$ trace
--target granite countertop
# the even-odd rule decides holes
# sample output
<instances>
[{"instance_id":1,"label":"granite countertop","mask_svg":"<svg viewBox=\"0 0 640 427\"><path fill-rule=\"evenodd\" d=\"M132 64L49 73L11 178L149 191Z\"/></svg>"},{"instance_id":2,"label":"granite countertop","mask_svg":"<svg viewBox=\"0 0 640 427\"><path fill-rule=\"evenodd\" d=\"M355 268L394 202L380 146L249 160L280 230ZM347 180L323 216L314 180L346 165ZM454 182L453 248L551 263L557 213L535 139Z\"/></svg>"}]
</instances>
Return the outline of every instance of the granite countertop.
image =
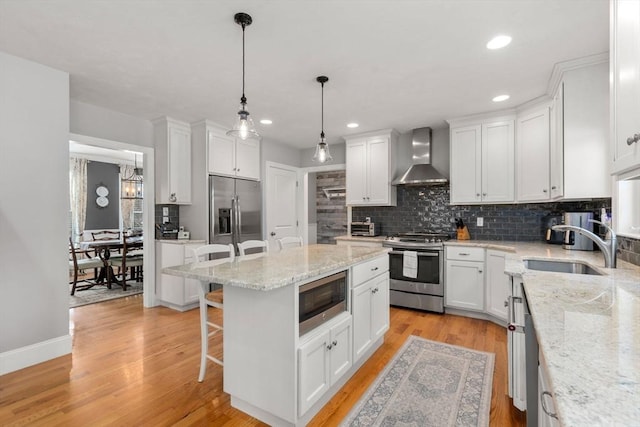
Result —
<instances>
[{"instance_id":1,"label":"granite countertop","mask_svg":"<svg viewBox=\"0 0 640 427\"><path fill-rule=\"evenodd\" d=\"M205 244L207 240L203 240L177 239L156 239L157 242L173 244L181 245L190 244Z\"/></svg>"},{"instance_id":2,"label":"granite countertop","mask_svg":"<svg viewBox=\"0 0 640 427\"><path fill-rule=\"evenodd\" d=\"M262 253L238 257L231 262L224 260L217 260L164 268L162 273L200 280L213 282L228 286L234 286L263 291L268 291L325 275L342 269L346 269L353 265L382 255L388 252L387 248L367 247L355 247L348 245L312 245L287 249L279 252Z\"/></svg>"},{"instance_id":3,"label":"granite countertop","mask_svg":"<svg viewBox=\"0 0 640 427\"><path fill-rule=\"evenodd\" d=\"M483 241L450 241L445 244L475 246L508 251L505 269L506 274L522 276L524 287L554 396L555 406L561 424L565 426L608 425L640 425L640 267L618 260L618 269L604 269L604 257L599 251L592 252L563 250L561 246L542 243L530 243ZM538 258L567 259L584 261L601 272L602 276L545 272L524 269L523 258Z\"/></svg>"}]
</instances>

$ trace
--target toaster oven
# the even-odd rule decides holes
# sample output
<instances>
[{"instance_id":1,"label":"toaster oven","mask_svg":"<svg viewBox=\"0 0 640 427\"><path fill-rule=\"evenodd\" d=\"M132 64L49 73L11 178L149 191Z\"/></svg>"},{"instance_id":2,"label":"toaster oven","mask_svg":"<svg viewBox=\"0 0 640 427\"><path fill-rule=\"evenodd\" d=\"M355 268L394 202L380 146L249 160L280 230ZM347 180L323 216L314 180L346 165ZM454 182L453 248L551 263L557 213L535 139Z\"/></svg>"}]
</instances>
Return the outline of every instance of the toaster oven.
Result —
<instances>
[{"instance_id":1,"label":"toaster oven","mask_svg":"<svg viewBox=\"0 0 640 427\"><path fill-rule=\"evenodd\" d=\"M351 236L367 236L371 237L379 235L379 227L376 227L376 224L371 222L351 222Z\"/></svg>"}]
</instances>

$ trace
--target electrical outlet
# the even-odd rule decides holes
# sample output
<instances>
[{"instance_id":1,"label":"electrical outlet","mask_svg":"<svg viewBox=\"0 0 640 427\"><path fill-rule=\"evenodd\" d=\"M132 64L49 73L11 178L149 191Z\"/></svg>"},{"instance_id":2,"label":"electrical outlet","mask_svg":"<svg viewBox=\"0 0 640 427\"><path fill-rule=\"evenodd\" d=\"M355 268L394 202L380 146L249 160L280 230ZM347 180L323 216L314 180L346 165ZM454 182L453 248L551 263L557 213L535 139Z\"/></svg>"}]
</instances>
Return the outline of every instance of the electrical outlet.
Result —
<instances>
[{"instance_id":1,"label":"electrical outlet","mask_svg":"<svg viewBox=\"0 0 640 427\"><path fill-rule=\"evenodd\" d=\"M162 209L162 213L163 217L168 217L169 215L169 208L167 207L163 207Z\"/></svg>"},{"instance_id":2,"label":"electrical outlet","mask_svg":"<svg viewBox=\"0 0 640 427\"><path fill-rule=\"evenodd\" d=\"M477 226L479 227L483 227L484 223L483 217L477 217Z\"/></svg>"},{"instance_id":3,"label":"electrical outlet","mask_svg":"<svg viewBox=\"0 0 640 427\"><path fill-rule=\"evenodd\" d=\"M169 217L167 216L163 216L163 224L165 224L169 222Z\"/></svg>"}]
</instances>

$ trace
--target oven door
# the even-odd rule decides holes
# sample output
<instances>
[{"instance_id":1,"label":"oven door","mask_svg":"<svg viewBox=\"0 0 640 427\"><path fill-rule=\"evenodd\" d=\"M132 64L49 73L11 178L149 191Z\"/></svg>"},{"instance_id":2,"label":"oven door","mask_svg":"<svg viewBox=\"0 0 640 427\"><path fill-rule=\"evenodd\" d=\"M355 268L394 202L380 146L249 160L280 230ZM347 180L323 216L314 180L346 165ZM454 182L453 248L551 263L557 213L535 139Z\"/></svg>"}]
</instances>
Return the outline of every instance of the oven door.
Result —
<instances>
[{"instance_id":1,"label":"oven door","mask_svg":"<svg viewBox=\"0 0 640 427\"><path fill-rule=\"evenodd\" d=\"M390 278L390 285L391 289L408 292L443 295L443 258L441 250L417 250L417 278L407 277L403 275L403 250L395 249L389 252Z\"/></svg>"}]
</instances>

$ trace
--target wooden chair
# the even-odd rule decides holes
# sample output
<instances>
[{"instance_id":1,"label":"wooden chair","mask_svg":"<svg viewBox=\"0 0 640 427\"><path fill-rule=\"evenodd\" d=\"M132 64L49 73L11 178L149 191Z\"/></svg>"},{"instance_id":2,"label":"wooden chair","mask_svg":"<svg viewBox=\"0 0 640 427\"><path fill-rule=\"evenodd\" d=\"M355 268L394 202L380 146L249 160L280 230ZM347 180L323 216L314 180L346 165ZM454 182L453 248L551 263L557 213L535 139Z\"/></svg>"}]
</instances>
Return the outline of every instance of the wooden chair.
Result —
<instances>
[{"instance_id":1,"label":"wooden chair","mask_svg":"<svg viewBox=\"0 0 640 427\"><path fill-rule=\"evenodd\" d=\"M207 359L223 366L223 361L209 353L209 339L223 330L223 326L213 322L209 317L208 308L211 307L222 310L223 308L223 288L205 293L205 284L201 284L198 289L200 312L201 348L201 356L200 369L198 381L202 382L206 373ZM231 261L235 256L235 251L233 245L213 244L209 244L197 248L193 251L194 255L195 264L209 260L211 255L215 256L222 254Z\"/></svg>"},{"instance_id":2,"label":"wooden chair","mask_svg":"<svg viewBox=\"0 0 640 427\"><path fill-rule=\"evenodd\" d=\"M295 247L299 247L303 246L303 240L301 236L294 236L296 237L287 236L276 240L280 250L287 248Z\"/></svg>"},{"instance_id":3,"label":"wooden chair","mask_svg":"<svg viewBox=\"0 0 640 427\"><path fill-rule=\"evenodd\" d=\"M116 231L104 230L103 231L91 232L92 239L93 241L106 240L118 240L122 237L120 231Z\"/></svg>"},{"instance_id":4,"label":"wooden chair","mask_svg":"<svg viewBox=\"0 0 640 427\"><path fill-rule=\"evenodd\" d=\"M131 269L130 274L130 279L138 281L142 280L143 271L142 270L144 259L142 254L143 242L138 239L133 239L126 236L123 242L122 254L113 256L110 259L111 265L118 267L121 273L121 284L123 291L126 290L126 283L127 269Z\"/></svg>"},{"instance_id":5,"label":"wooden chair","mask_svg":"<svg viewBox=\"0 0 640 427\"><path fill-rule=\"evenodd\" d=\"M248 240L244 242L240 242L236 245L238 246L239 254L241 256L247 255L247 250L259 249L261 250L255 250L251 253L262 252L269 252L269 246L268 241L264 240Z\"/></svg>"},{"instance_id":6,"label":"wooden chair","mask_svg":"<svg viewBox=\"0 0 640 427\"><path fill-rule=\"evenodd\" d=\"M78 280L79 271L87 269L97 269L105 267L105 265L102 259L95 257L90 257L88 251L76 249L70 237L69 240L69 252L70 256L69 263L69 268L70 272L73 272L73 281L69 283L72 284L70 295L74 295L77 290L83 290L91 288L97 284L95 281L95 276L93 282L89 281L88 279ZM78 254L82 253L88 256L87 258L78 258ZM78 284L84 282L87 284L80 285Z\"/></svg>"}]
</instances>

